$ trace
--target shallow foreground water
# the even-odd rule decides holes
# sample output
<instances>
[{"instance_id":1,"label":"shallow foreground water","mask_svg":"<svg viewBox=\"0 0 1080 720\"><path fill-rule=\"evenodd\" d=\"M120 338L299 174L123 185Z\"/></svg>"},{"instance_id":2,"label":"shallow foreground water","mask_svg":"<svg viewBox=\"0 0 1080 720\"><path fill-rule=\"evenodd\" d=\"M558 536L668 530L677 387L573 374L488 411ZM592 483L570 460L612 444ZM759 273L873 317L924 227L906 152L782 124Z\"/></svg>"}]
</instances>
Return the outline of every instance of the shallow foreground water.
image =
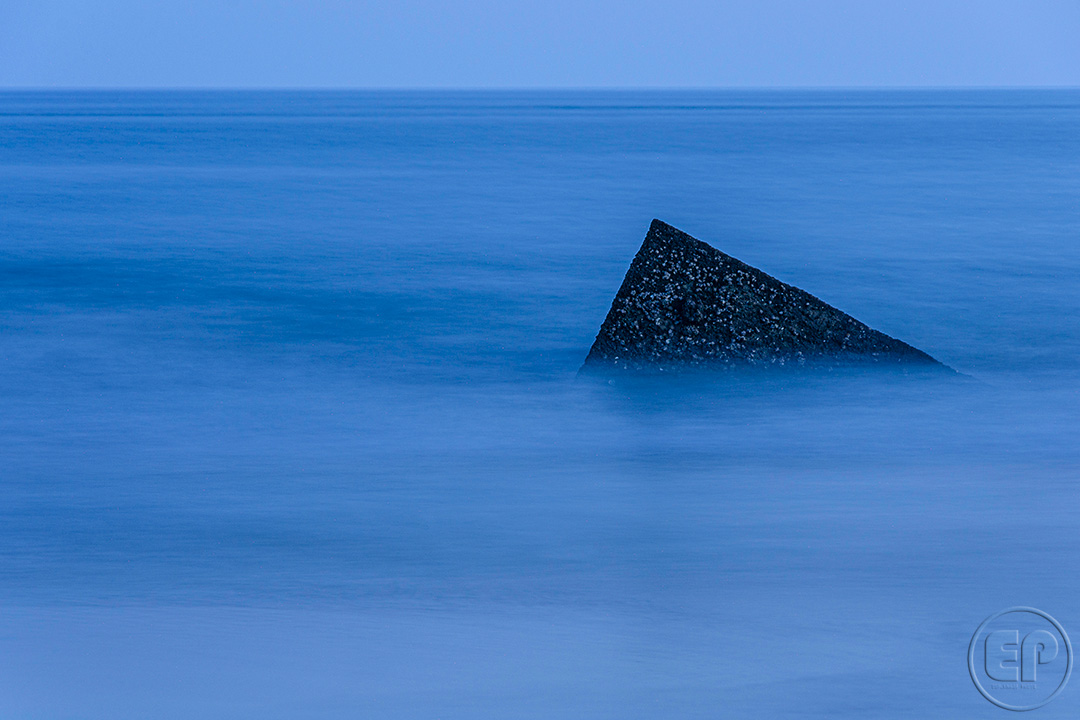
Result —
<instances>
[{"instance_id":1,"label":"shallow foreground water","mask_svg":"<svg viewBox=\"0 0 1080 720\"><path fill-rule=\"evenodd\" d=\"M969 638L984 617L1014 604L1040 607L1080 637L1080 91L852 93L0 93L0 718L989 718L1003 715L974 689L966 667ZM926 351L970 377L961 380L882 373L743 374L623 381L580 380L575 375L652 217L658 217ZM1070 686L1038 716L1063 719L1080 713L1080 686Z\"/></svg>"}]
</instances>

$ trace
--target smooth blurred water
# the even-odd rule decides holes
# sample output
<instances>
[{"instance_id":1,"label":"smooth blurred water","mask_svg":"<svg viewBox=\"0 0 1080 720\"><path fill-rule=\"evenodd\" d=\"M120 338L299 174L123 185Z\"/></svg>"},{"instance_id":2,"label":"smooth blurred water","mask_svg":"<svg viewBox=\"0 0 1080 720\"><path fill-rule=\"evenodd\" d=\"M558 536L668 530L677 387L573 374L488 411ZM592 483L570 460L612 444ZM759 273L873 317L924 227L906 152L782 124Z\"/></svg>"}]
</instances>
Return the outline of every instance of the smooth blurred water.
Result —
<instances>
[{"instance_id":1,"label":"smooth blurred water","mask_svg":"<svg viewBox=\"0 0 1080 720\"><path fill-rule=\"evenodd\" d=\"M1002 714L974 690L965 668L968 639L985 616L1012 605L1036 605L1080 635L1080 325L1080 91L990 92L456 93L0 93L0 718L978 718ZM931 354L973 378L957 382L888 375L743 375L604 384L575 376L651 218L659 217ZM1039 715L1072 718L1080 708L1080 688L1070 687Z\"/></svg>"}]
</instances>

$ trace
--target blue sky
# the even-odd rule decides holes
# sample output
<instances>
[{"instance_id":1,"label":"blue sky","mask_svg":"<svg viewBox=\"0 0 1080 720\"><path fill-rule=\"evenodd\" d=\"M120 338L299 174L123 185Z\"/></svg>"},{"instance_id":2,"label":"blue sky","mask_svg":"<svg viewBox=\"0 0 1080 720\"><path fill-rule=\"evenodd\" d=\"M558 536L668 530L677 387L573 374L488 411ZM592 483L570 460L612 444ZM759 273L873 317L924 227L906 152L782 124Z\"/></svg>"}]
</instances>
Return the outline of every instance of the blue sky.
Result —
<instances>
[{"instance_id":1,"label":"blue sky","mask_svg":"<svg viewBox=\"0 0 1080 720\"><path fill-rule=\"evenodd\" d=\"M103 0L0 0L0 86L107 87L644 87L959 86L1080 86L1080 0L885 1L823 0L819 2L674 0L654 3L605 0L437 0L296 2L287 0Z\"/></svg>"}]
</instances>

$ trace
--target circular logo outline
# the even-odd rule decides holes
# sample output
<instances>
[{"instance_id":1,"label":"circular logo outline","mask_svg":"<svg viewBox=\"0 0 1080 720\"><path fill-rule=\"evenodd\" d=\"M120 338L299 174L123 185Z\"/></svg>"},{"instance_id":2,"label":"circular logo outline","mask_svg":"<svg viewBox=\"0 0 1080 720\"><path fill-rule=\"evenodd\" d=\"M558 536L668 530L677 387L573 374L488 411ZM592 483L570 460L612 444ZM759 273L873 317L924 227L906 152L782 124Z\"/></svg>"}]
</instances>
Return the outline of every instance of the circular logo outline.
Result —
<instances>
[{"instance_id":1,"label":"circular logo outline","mask_svg":"<svg viewBox=\"0 0 1080 720\"><path fill-rule=\"evenodd\" d=\"M996 706L1006 710L1021 712L1034 710L1047 704L1061 693L1070 678L1073 666L1073 654L1070 640L1062 625L1049 614L1030 606L1014 606L1001 611L990 616L981 623L973 635L969 645L968 656L968 664L969 674L977 689L983 697ZM974 660L977 641L985 628L993 621L1002 616L1015 612L1024 612L1036 615L1048 621L1058 632L1062 638L1066 648L1066 659L1067 663L1065 673L1057 688L1047 697L1037 704L1023 706L1007 704L995 698L983 687L978 678Z\"/></svg>"}]
</instances>

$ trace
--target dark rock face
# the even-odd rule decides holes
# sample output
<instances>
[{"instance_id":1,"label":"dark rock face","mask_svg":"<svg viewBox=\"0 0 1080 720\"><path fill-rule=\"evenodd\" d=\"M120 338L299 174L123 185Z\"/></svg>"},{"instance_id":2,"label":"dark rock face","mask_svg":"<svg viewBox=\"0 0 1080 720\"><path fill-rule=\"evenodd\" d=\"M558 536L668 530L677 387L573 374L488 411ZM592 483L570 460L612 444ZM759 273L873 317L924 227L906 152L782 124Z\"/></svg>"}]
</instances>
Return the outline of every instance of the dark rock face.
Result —
<instances>
[{"instance_id":1,"label":"dark rock face","mask_svg":"<svg viewBox=\"0 0 1080 720\"><path fill-rule=\"evenodd\" d=\"M948 369L926 353L873 329L802 290L782 282L656 219L629 269L581 370L625 369L656 370L714 366L833 365L853 363L907 364Z\"/></svg>"}]
</instances>

